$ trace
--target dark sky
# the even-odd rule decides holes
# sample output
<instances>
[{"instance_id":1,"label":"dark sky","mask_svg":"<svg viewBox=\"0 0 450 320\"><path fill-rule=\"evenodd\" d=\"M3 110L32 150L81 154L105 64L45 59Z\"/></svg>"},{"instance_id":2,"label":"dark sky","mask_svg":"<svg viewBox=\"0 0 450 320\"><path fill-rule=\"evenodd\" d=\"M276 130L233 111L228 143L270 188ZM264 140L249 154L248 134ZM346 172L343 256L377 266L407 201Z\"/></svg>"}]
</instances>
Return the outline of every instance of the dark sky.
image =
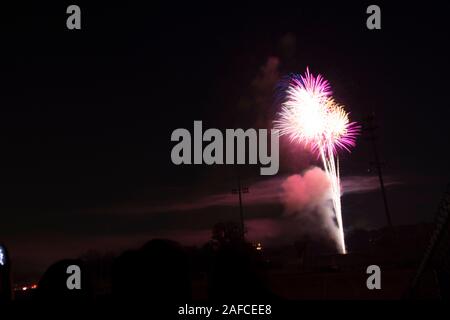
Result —
<instances>
[{"instance_id":1,"label":"dark sky","mask_svg":"<svg viewBox=\"0 0 450 320\"><path fill-rule=\"evenodd\" d=\"M192 130L193 120L201 120L207 128L267 127L276 112L271 100L273 79L291 72L303 72L308 65L313 72L321 72L331 83L336 99L347 107L353 120L360 121L374 111L379 125L379 149L386 166L384 170L389 183L388 194L394 225L430 221L449 180L449 118L448 87L449 61L447 14L450 8L448 2L414 5L410 2L391 4L378 2L382 11L382 30L370 31L365 27L367 2L330 4L313 2L191 3L152 2L147 5L124 2L120 5L79 3L82 11L82 31L68 31L65 26L67 3L20 5L4 11L1 30L2 47L0 127L0 241L8 245L20 278L41 270L54 259L82 253L90 249L112 251L141 243L153 236L168 236L187 241L199 234L206 235L214 222L236 218L236 207L220 206L172 212L157 209L169 205L193 203L213 194L227 193L236 183L234 167L174 166L170 159L172 130L182 127ZM385 223L379 190L343 197L344 214L348 226L379 227ZM368 176L372 155L367 141L361 138L352 154L342 155L342 176ZM280 177L298 172L316 161L308 155L294 156L282 146ZM271 206L248 206L248 218L278 217L282 209L278 203ZM244 183L251 185L261 180L257 167L245 167L240 171Z\"/></svg>"}]
</instances>

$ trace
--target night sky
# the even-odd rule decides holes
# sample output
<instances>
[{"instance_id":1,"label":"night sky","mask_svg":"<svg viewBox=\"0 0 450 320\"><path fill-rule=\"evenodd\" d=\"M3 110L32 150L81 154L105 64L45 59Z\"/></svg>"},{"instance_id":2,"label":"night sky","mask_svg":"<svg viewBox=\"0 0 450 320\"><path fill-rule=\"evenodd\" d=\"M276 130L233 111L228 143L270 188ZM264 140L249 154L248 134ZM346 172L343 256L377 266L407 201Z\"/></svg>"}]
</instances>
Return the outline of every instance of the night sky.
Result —
<instances>
[{"instance_id":1,"label":"night sky","mask_svg":"<svg viewBox=\"0 0 450 320\"><path fill-rule=\"evenodd\" d=\"M291 72L303 72L308 65L313 72L323 74L331 83L336 99L347 107L353 120L361 122L370 112L375 112L378 125L378 144L384 167L393 222L397 225L431 221L449 179L449 120L448 85L449 65L448 2L414 6L411 2L392 4L379 2L382 14L382 30L369 31L366 27L366 8L371 2L327 4L311 2L195 3L154 3L148 5L123 3L120 7L109 4L78 3L82 11L82 31L68 31L65 25L67 3L23 5L5 10L0 33L2 41L0 112L0 241L9 247L18 279L26 278L43 270L56 259L78 255L91 250L116 252L142 243L154 237L171 237L185 244L205 242L214 223L239 217L237 207L226 202L215 206L202 205L217 196L234 199L229 190L236 187L236 168L231 166L174 166L170 160L172 130L185 127L192 132L194 120L202 120L205 128L269 128L277 110L273 103L273 86L280 77ZM342 177L365 179L371 187L367 191L343 196L344 219L347 228L375 228L386 225L381 196L369 163L373 158L369 143L360 137L356 149L341 157ZM308 153L294 150L282 139L280 151L281 170L276 177L259 177L259 166L245 166L239 170L242 181L256 193L259 185L299 172L319 162ZM284 211L280 203L260 204L256 201L245 207L246 219L277 219Z\"/></svg>"}]
</instances>

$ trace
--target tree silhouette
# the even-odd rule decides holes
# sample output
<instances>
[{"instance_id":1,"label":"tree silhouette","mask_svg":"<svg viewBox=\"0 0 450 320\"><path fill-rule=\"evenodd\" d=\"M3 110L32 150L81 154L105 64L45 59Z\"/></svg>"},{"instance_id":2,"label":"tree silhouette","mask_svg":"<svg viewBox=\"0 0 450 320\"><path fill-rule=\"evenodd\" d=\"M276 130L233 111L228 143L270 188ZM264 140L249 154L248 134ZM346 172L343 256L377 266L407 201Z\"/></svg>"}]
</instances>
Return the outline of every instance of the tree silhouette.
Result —
<instances>
[{"instance_id":1,"label":"tree silhouette","mask_svg":"<svg viewBox=\"0 0 450 320\"><path fill-rule=\"evenodd\" d=\"M235 244L244 242L242 235L243 234L240 226L236 222L232 221L225 222L221 222L217 223L213 226L212 233L212 240L216 242L220 245L227 244Z\"/></svg>"}]
</instances>

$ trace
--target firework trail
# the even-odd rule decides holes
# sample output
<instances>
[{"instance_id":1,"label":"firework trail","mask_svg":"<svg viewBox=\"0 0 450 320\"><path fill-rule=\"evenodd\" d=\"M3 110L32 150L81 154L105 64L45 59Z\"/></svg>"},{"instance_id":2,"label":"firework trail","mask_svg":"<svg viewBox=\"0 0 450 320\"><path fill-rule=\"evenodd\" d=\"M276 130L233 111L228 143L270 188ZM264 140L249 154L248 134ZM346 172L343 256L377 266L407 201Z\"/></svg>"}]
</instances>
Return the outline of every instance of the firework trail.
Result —
<instances>
[{"instance_id":1,"label":"firework trail","mask_svg":"<svg viewBox=\"0 0 450 320\"><path fill-rule=\"evenodd\" d=\"M291 142L302 143L309 147L320 156L325 170L330 180L333 206L338 226L341 252L346 253L340 197L341 193L340 184L338 150L343 149L349 151L355 144L355 139L360 127L354 122L350 122L348 116L343 107L334 101L329 83L321 75L313 76L307 67L305 75L291 75L280 82L278 89L282 108L278 115L278 119L274 121L275 128L279 130L281 135L287 135Z\"/></svg>"}]
</instances>

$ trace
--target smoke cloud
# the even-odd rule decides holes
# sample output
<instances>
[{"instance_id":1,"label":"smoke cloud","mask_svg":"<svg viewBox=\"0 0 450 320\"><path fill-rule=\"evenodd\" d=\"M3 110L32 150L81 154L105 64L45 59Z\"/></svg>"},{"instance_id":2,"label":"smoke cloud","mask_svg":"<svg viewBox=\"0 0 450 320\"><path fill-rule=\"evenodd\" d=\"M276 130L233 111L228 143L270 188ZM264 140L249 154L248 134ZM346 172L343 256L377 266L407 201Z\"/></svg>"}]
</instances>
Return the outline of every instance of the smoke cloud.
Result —
<instances>
[{"instance_id":1,"label":"smoke cloud","mask_svg":"<svg viewBox=\"0 0 450 320\"><path fill-rule=\"evenodd\" d=\"M339 231L336 223L332 206L329 178L323 170L317 167L313 167L302 174L297 174L289 176L282 184L281 202L284 206L285 210L284 214L286 219L288 230L286 231L297 233L299 237L305 237L325 240L332 240L338 248L339 242Z\"/></svg>"}]
</instances>

